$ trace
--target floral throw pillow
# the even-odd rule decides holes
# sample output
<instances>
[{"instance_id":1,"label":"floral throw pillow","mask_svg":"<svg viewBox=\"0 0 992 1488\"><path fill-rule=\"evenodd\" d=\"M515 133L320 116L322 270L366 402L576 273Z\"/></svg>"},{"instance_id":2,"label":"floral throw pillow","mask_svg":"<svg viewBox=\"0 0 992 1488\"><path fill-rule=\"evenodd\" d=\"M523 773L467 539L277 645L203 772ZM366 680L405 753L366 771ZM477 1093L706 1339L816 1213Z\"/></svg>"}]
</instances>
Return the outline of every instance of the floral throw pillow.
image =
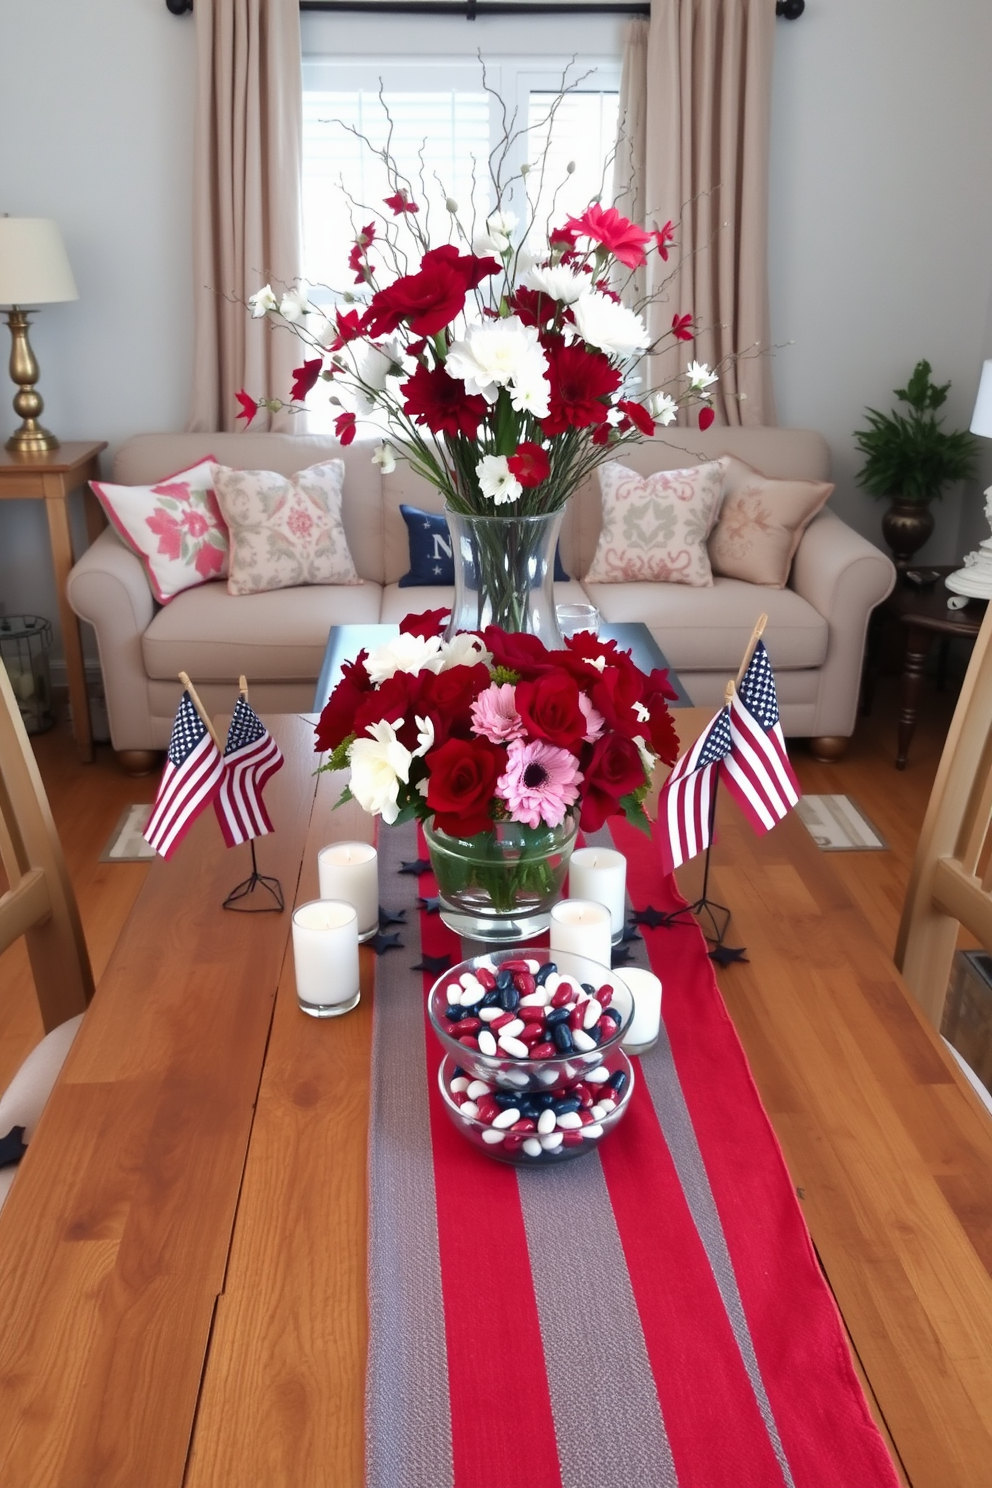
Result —
<instances>
[{"instance_id":1,"label":"floral throw pillow","mask_svg":"<svg viewBox=\"0 0 992 1488\"><path fill-rule=\"evenodd\" d=\"M615 461L599 467L603 517L603 525L595 555L585 580L599 584L647 581L678 583L696 587L711 587L713 580L706 542L717 516L722 496L722 468L719 462L709 462L692 468L657 472L645 477Z\"/></svg>"},{"instance_id":2,"label":"floral throw pillow","mask_svg":"<svg viewBox=\"0 0 992 1488\"><path fill-rule=\"evenodd\" d=\"M237 596L305 585L353 585L361 583L350 554L341 518L344 463L333 459L311 467L288 478L273 472L238 470L215 464L215 485L221 510L230 530L230 568L227 590Z\"/></svg>"},{"instance_id":3,"label":"floral throw pillow","mask_svg":"<svg viewBox=\"0 0 992 1488\"><path fill-rule=\"evenodd\" d=\"M801 480L776 480L767 478L734 456L723 456L719 463L723 468L724 498L718 521L709 539L709 552L713 573L769 587L785 588L793 559L806 527L835 489L831 483Z\"/></svg>"},{"instance_id":4,"label":"floral throw pillow","mask_svg":"<svg viewBox=\"0 0 992 1488\"><path fill-rule=\"evenodd\" d=\"M214 459L209 457L153 486L125 486L95 481L90 484L118 535L142 559L155 599L164 605L184 590L228 574L228 533L217 502L213 483Z\"/></svg>"}]
</instances>

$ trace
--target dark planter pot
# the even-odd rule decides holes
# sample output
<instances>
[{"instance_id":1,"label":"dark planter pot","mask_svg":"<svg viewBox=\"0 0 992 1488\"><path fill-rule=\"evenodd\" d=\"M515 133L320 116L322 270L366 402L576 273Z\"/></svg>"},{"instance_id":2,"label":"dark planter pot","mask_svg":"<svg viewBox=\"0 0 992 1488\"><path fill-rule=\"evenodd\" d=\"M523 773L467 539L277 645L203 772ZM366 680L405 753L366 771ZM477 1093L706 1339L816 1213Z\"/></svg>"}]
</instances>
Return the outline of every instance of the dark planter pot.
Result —
<instances>
[{"instance_id":1,"label":"dark planter pot","mask_svg":"<svg viewBox=\"0 0 992 1488\"><path fill-rule=\"evenodd\" d=\"M882 518L882 533L892 552L897 568L905 568L910 566L917 551L922 547L933 532L935 521L934 516L929 506L896 497Z\"/></svg>"}]
</instances>

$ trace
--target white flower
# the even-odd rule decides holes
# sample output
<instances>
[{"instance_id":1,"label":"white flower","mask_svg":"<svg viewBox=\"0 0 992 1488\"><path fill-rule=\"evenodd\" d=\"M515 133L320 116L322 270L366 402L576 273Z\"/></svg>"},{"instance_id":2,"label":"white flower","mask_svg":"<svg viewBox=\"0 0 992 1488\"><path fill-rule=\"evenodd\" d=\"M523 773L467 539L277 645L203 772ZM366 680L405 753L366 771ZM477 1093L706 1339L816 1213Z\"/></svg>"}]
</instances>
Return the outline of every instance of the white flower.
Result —
<instances>
[{"instance_id":1,"label":"white flower","mask_svg":"<svg viewBox=\"0 0 992 1488\"><path fill-rule=\"evenodd\" d=\"M355 738L348 753L351 770L351 791L360 806L371 814L380 814L387 824L392 824L399 814L398 799L400 781L407 784L412 755L396 738L396 728L401 721L392 724L384 720L369 725L366 732L372 736Z\"/></svg>"},{"instance_id":2,"label":"white flower","mask_svg":"<svg viewBox=\"0 0 992 1488\"><path fill-rule=\"evenodd\" d=\"M413 757L423 757L433 747L435 739L435 732L433 720L429 716L423 717L415 715L415 724L417 728L417 747L413 752Z\"/></svg>"},{"instance_id":3,"label":"white flower","mask_svg":"<svg viewBox=\"0 0 992 1488\"><path fill-rule=\"evenodd\" d=\"M640 755L646 778L650 779L659 759L650 748L643 737L638 735L634 737L634 742L638 749Z\"/></svg>"},{"instance_id":4,"label":"white flower","mask_svg":"<svg viewBox=\"0 0 992 1488\"><path fill-rule=\"evenodd\" d=\"M373 650L366 662L366 669L371 680L376 685L398 672L414 673L421 670L440 671L442 665L440 637L424 637L401 633L394 640L384 643Z\"/></svg>"},{"instance_id":5,"label":"white flower","mask_svg":"<svg viewBox=\"0 0 992 1488\"><path fill-rule=\"evenodd\" d=\"M711 372L707 365L694 361L689 363L687 370L690 390L704 393L710 386L718 381L718 374Z\"/></svg>"},{"instance_id":6,"label":"white flower","mask_svg":"<svg viewBox=\"0 0 992 1488\"><path fill-rule=\"evenodd\" d=\"M673 423L677 415L678 407L677 403L668 393L654 393L647 401L647 405L656 422L664 426L668 426Z\"/></svg>"},{"instance_id":7,"label":"white flower","mask_svg":"<svg viewBox=\"0 0 992 1488\"><path fill-rule=\"evenodd\" d=\"M402 347L396 338L378 344L362 340L353 341L344 350L350 361L354 374L362 386L352 386L351 391L357 412L361 416L368 416L376 406L375 394L384 392L389 377L397 375L401 371Z\"/></svg>"},{"instance_id":8,"label":"white flower","mask_svg":"<svg viewBox=\"0 0 992 1488\"><path fill-rule=\"evenodd\" d=\"M279 312L283 319L295 324L299 323L310 313L311 307L305 287L302 283L298 288L288 290L283 296L279 305Z\"/></svg>"},{"instance_id":9,"label":"white flower","mask_svg":"<svg viewBox=\"0 0 992 1488\"><path fill-rule=\"evenodd\" d=\"M268 284L258 291L248 299L247 304L253 318L260 318L270 311L278 310L278 303L271 288Z\"/></svg>"},{"instance_id":10,"label":"white flower","mask_svg":"<svg viewBox=\"0 0 992 1488\"><path fill-rule=\"evenodd\" d=\"M511 246L510 236L518 221L517 217L511 212L496 211L486 219L486 232L477 236L473 242L474 253L481 255L495 252L501 256L508 252Z\"/></svg>"},{"instance_id":11,"label":"white flower","mask_svg":"<svg viewBox=\"0 0 992 1488\"><path fill-rule=\"evenodd\" d=\"M650 718L650 712L640 700L635 700L633 704L633 711L640 722L647 722Z\"/></svg>"},{"instance_id":12,"label":"white flower","mask_svg":"<svg viewBox=\"0 0 992 1488\"><path fill-rule=\"evenodd\" d=\"M482 494L491 499L495 505L505 504L517 500L522 492L522 485L510 472L507 457L490 455L482 458L475 467Z\"/></svg>"},{"instance_id":13,"label":"white flower","mask_svg":"<svg viewBox=\"0 0 992 1488\"><path fill-rule=\"evenodd\" d=\"M642 317L626 307L599 293L589 292L577 299L573 308L576 325L584 341L612 356L624 358L647 348L651 339Z\"/></svg>"},{"instance_id":14,"label":"white flower","mask_svg":"<svg viewBox=\"0 0 992 1488\"><path fill-rule=\"evenodd\" d=\"M449 376L463 380L468 394L482 394L491 404L496 401L499 386L533 387L545 377L549 364L539 341L537 328L526 326L516 317L511 316L492 322L481 323L471 327L464 338L453 343L449 350L445 366Z\"/></svg>"},{"instance_id":15,"label":"white flower","mask_svg":"<svg viewBox=\"0 0 992 1488\"><path fill-rule=\"evenodd\" d=\"M492 661L492 655L477 636L470 633L459 632L448 641L443 642L441 652L442 664L437 670L443 670L462 665L470 666L480 663L488 666Z\"/></svg>"},{"instance_id":16,"label":"white flower","mask_svg":"<svg viewBox=\"0 0 992 1488\"><path fill-rule=\"evenodd\" d=\"M525 286L564 304L572 304L588 290L588 277L575 273L567 264L532 268L521 276Z\"/></svg>"},{"instance_id":17,"label":"white flower","mask_svg":"<svg viewBox=\"0 0 992 1488\"><path fill-rule=\"evenodd\" d=\"M534 417L540 419L548 416L550 407L550 384L543 375L517 382L510 390L511 405L517 411L528 412Z\"/></svg>"},{"instance_id":18,"label":"white flower","mask_svg":"<svg viewBox=\"0 0 992 1488\"><path fill-rule=\"evenodd\" d=\"M387 475L392 473L396 467L395 453L391 445L386 442L377 447L371 458L373 463L379 467L382 474Z\"/></svg>"}]
</instances>

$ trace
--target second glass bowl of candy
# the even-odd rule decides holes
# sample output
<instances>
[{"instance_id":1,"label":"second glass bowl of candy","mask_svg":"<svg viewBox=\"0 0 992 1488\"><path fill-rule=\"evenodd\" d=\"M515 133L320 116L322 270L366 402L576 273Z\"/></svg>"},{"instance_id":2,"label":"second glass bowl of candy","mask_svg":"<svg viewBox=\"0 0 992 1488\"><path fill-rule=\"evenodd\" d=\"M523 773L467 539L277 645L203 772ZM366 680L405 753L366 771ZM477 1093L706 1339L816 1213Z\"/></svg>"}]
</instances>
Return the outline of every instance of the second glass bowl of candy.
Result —
<instances>
[{"instance_id":1,"label":"second glass bowl of candy","mask_svg":"<svg viewBox=\"0 0 992 1488\"><path fill-rule=\"evenodd\" d=\"M569 952L530 951L518 949L487 953L464 961L439 976L428 998L430 1021L446 1053L470 1076L507 1090L541 1091L579 1080L585 1071L597 1068L625 1036L633 1015L633 998L621 976L600 964Z\"/></svg>"}]
</instances>

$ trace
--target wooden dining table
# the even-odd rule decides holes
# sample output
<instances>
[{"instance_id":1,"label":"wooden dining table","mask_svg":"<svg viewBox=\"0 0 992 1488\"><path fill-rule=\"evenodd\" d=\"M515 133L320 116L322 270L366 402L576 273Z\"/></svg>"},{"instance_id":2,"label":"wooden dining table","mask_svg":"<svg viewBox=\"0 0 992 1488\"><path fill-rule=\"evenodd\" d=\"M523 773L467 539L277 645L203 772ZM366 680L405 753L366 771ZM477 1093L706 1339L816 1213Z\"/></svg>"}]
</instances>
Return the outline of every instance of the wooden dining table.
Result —
<instances>
[{"instance_id":1,"label":"wooden dining table","mask_svg":"<svg viewBox=\"0 0 992 1488\"><path fill-rule=\"evenodd\" d=\"M153 864L0 1217L0 1483L11 1488L358 1488L363 1479L363 1397L366 1342L366 1156L374 950L362 948L362 1001L352 1014L318 1022L296 1005L288 914L227 912L221 902L247 870L248 848L226 851L211 812L205 814L170 863ZM875 1413L911 1488L986 1488L992 1478L992 1123L917 1008L863 915L795 815L759 839L724 800L710 881L713 894L733 911L730 940L748 955L719 972L719 984L795 1182L818 1256L839 1307ZM351 804L334 811L341 780L313 774L312 720L288 715L268 720L287 760L265 794L277 831L257 843L260 871L280 878L288 905L317 896L316 850L333 838L371 837L372 822ZM675 715L684 741L696 735L710 713L688 708ZM699 864L682 871L691 895Z\"/></svg>"}]
</instances>

